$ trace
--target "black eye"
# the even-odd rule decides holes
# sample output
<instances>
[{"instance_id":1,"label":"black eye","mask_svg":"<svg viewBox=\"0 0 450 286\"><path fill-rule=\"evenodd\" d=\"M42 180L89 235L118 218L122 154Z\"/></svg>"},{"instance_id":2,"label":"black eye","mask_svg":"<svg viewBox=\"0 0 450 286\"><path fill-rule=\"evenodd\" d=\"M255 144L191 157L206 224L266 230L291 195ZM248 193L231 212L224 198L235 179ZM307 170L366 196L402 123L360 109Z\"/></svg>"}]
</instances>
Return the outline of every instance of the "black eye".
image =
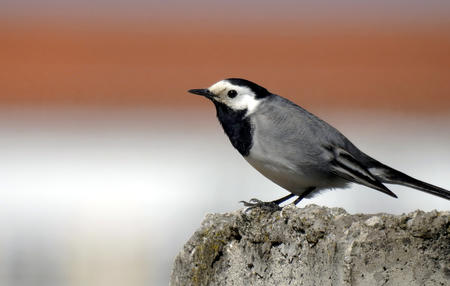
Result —
<instances>
[{"instance_id":1,"label":"black eye","mask_svg":"<svg viewBox=\"0 0 450 286\"><path fill-rule=\"evenodd\" d=\"M229 90L228 93L228 97L233 98L237 96L237 94L236 90Z\"/></svg>"}]
</instances>

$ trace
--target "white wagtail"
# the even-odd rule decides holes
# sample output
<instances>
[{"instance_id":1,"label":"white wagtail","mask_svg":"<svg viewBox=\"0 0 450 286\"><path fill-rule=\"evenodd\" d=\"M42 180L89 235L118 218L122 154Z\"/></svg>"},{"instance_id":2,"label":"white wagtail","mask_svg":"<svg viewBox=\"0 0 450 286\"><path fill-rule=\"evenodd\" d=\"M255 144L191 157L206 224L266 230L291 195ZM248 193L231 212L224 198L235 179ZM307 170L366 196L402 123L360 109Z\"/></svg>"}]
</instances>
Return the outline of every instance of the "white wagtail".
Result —
<instances>
[{"instance_id":1,"label":"white wagtail","mask_svg":"<svg viewBox=\"0 0 450 286\"><path fill-rule=\"evenodd\" d=\"M350 183L358 183L382 192L397 199L397 196L382 183L399 184L450 200L450 192L444 189L413 178L379 162L361 151L336 129L299 106L280 96L273 94L263 87L245 79L231 78L220 81L205 89L190 89L190 93L203 96L211 100L215 105L218 119L232 144L249 163L262 174L291 193L286 196L271 202L262 202L256 199L249 200L253 203L243 202L248 207L275 207L294 196L299 196L294 202L295 205L304 198L308 198L324 189L345 187Z\"/></svg>"}]
</instances>

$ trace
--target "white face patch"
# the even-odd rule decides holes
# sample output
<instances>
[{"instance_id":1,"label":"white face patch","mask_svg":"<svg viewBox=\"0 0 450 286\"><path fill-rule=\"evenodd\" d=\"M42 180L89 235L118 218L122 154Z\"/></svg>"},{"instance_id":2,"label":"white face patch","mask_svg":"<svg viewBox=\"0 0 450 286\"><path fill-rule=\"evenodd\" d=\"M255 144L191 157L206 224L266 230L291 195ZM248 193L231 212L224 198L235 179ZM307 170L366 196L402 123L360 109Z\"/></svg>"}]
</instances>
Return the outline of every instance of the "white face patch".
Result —
<instances>
[{"instance_id":1,"label":"white face patch","mask_svg":"<svg viewBox=\"0 0 450 286\"><path fill-rule=\"evenodd\" d=\"M241 86L234 85L226 80L222 80L214 84L207 89L211 92L216 96L215 100L224 104L234 110L242 110L247 109L246 116L254 112L260 103L262 99L255 99L256 95L250 88ZM231 90L235 90L238 94L234 97L229 97L227 93Z\"/></svg>"}]
</instances>

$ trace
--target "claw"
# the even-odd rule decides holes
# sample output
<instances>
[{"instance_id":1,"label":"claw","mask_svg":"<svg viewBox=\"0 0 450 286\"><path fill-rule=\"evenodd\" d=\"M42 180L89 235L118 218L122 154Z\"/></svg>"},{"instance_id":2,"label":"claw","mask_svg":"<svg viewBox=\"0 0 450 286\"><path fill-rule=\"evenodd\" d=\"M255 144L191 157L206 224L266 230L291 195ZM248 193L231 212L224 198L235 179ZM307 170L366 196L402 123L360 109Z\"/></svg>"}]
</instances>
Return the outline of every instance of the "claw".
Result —
<instances>
[{"instance_id":1,"label":"claw","mask_svg":"<svg viewBox=\"0 0 450 286\"><path fill-rule=\"evenodd\" d=\"M264 202L260 200L253 198L248 202L246 201L240 201L240 203L243 203L246 208L245 212L247 212L253 209L258 208L262 209L264 211L273 212L278 211L282 209L279 205L273 202Z\"/></svg>"}]
</instances>

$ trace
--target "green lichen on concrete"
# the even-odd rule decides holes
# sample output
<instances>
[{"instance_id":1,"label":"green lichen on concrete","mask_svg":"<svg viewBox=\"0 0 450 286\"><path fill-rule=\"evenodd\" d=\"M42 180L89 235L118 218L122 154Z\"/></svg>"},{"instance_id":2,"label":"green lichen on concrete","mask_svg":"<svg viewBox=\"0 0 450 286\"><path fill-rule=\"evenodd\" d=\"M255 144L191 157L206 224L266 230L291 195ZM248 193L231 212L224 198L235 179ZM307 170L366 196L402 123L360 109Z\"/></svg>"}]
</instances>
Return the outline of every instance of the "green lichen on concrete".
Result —
<instances>
[{"instance_id":1,"label":"green lichen on concrete","mask_svg":"<svg viewBox=\"0 0 450 286\"><path fill-rule=\"evenodd\" d=\"M190 251L192 258L196 263L192 266L191 276L190 280L192 285L209 285L209 277L213 276L214 268L214 264L219 261L219 260L224 253L224 246L234 240L240 240L240 235L236 228L237 222L234 217L233 220L226 220L222 221L222 224L204 224L203 228L196 233L198 241L199 239L203 243L193 245L192 249Z\"/></svg>"},{"instance_id":2,"label":"green lichen on concrete","mask_svg":"<svg viewBox=\"0 0 450 286\"><path fill-rule=\"evenodd\" d=\"M215 258L219 256L223 248L226 243L226 233L223 231L216 231L212 228L206 228L199 235L203 243L198 245L194 249L194 255L193 260L197 262L193 267L192 272L192 280L191 278L192 285L204 285L208 284L208 279L212 271L212 267Z\"/></svg>"}]
</instances>

